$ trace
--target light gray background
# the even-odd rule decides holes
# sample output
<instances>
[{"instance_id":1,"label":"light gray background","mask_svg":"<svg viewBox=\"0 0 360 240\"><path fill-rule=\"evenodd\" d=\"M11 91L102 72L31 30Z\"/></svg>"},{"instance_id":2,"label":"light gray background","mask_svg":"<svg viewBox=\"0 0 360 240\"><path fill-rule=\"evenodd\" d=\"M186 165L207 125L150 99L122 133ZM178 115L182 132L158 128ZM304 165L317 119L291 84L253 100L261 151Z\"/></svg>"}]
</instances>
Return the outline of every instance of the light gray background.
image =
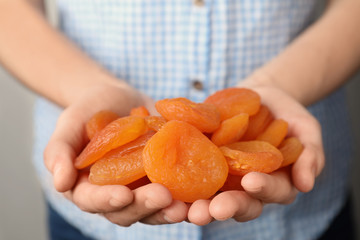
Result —
<instances>
[{"instance_id":1,"label":"light gray background","mask_svg":"<svg viewBox=\"0 0 360 240\"><path fill-rule=\"evenodd\" d=\"M45 228L45 219L44 204L39 184L34 174L34 170L31 161L32 127L32 110L34 95L17 82L10 78L10 76L0 69L0 240L13 240L32 239L41 240L46 239Z\"/></svg>"},{"instance_id":2,"label":"light gray background","mask_svg":"<svg viewBox=\"0 0 360 240\"><path fill-rule=\"evenodd\" d=\"M0 165L0 240L9 240L32 239L41 240L46 239L45 216L44 203L38 181L34 174L34 170L31 164L32 122L31 112L35 95L10 77L7 73L0 69ZM351 109L354 130L359 137L360 128L358 124L360 121L359 95L360 85L360 80L354 80L348 83L349 97L349 106ZM358 172L360 169L359 156L354 167L353 181L354 195L356 206L355 212L358 220L360 218L360 189L359 185L360 179ZM360 147L358 136L356 145Z\"/></svg>"}]
</instances>

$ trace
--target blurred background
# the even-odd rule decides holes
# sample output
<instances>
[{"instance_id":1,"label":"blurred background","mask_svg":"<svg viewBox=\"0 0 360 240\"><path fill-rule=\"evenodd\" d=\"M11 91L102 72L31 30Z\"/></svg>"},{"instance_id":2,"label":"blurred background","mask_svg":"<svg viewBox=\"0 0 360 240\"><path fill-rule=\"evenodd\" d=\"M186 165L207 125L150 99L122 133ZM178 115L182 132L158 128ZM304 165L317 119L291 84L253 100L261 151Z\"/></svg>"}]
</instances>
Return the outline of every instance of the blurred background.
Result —
<instances>
[{"instance_id":1,"label":"blurred background","mask_svg":"<svg viewBox=\"0 0 360 240\"><path fill-rule=\"evenodd\" d=\"M31 149L32 145L32 111L34 96L31 92L14 80L2 69L0 69L0 170L0 240L10 240L31 239L42 240L46 239L44 203L38 180L35 176L35 171L32 165L31 158L32 153Z\"/></svg>"}]
</instances>

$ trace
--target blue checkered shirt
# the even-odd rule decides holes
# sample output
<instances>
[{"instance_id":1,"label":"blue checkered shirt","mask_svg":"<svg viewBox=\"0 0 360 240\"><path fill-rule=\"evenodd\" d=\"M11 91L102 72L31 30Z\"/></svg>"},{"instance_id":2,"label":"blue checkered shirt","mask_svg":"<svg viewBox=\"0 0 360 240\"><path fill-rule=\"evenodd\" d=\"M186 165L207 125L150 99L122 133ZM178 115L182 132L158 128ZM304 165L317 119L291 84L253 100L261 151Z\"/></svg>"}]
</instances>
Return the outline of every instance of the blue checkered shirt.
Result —
<instances>
[{"instance_id":1,"label":"blue checkered shirt","mask_svg":"<svg viewBox=\"0 0 360 240\"><path fill-rule=\"evenodd\" d=\"M117 76L155 99L175 97L186 97L196 101L202 101L207 96L217 90L233 86L277 54L294 38L312 22L316 0L209 0L192 2L187 0L58 0L61 30L76 44L94 59ZM52 184L51 176L44 166L42 156L43 150L53 130L61 109L41 98L37 101L35 111L35 134L34 163L47 198L57 211L71 224L78 228L86 235L102 240L113 239L133 240L148 239L152 240L187 239L192 240L201 239L210 240L235 239L274 240L278 239L291 240L303 240L316 239L328 226L343 204L347 194L349 162L352 156L349 144L349 132L343 91L339 90L319 103L310 107L310 111L322 122L324 143L326 151L326 167L319 178L313 191L306 194L299 194L295 202L286 206L274 204L267 205L259 218L250 222L240 223L230 220L222 222L214 222L202 227L185 222L171 225L151 226L137 223L128 228L116 226L99 216L83 212L55 191Z\"/></svg>"}]
</instances>

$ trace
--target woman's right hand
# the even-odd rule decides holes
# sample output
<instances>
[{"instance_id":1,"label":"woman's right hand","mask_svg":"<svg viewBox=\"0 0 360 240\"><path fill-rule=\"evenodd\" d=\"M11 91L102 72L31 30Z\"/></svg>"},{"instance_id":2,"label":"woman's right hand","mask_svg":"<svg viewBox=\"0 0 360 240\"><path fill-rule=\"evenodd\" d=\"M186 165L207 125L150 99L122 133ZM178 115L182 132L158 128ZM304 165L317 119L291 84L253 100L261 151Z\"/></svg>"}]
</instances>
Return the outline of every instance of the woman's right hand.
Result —
<instances>
[{"instance_id":1,"label":"woman's right hand","mask_svg":"<svg viewBox=\"0 0 360 240\"><path fill-rule=\"evenodd\" d=\"M187 217L188 207L185 203L172 199L170 192L162 185L153 183L131 190L125 186L119 185L114 185L100 186L91 184L88 180L88 172L84 171L78 171L73 164L75 159L86 145L88 141L85 131L85 125L92 115L101 110L111 110L122 116L128 115L131 108L142 105L146 107L152 112L154 111L154 104L153 100L132 88L126 85L114 83L115 84L104 84L90 87L71 104L65 109L59 118L54 132L44 152L44 159L46 167L52 173L56 190L63 193L65 197L78 206L81 210L92 213L97 213L102 215L110 221L121 226L128 226L138 221L149 224L163 224L179 222L183 221Z\"/></svg>"}]
</instances>

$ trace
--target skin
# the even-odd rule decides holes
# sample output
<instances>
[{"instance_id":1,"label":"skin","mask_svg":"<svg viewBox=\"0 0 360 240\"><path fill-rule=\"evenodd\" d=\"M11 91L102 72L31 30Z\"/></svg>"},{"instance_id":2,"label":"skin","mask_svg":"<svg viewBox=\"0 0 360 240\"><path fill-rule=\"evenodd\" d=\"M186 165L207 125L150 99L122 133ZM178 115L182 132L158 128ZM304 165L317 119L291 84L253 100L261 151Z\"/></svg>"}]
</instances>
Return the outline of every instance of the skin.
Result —
<instances>
[{"instance_id":1,"label":"skin","mask_svg":"<svg viewBox=\"0 0 360 240\"><path fill-rule=\"evenodd\" d=\"M145 105L154 114L154 103L151 99L112 75L88 57L62 35L48 25L41 14L29 2L18 0L0 0L0 62L18 79L30 89L65 108L59 119L55 130L44 152L45 164L54 177L54 186L81 209L88 212L100 214L113 223L123 226L128 226L138 221L149 224L162 224L180 222L186 220L198 225L204 225L212 221L233 218L237 221L248 221L257 217L261 214L264 204L270 203L289 204L294 200L298 192L307 192L312 190L316 178L324 167L324 156L321 137L321 128L318 122L304 107L324 97L340 86L360 66L360 34L356 27L360 19L360 2L356 0L344 0L330 1L326 12L323 17L295 40L280 54L243 81L238 86L252 88L261 95L263 103L267 105L276 117L286 119L290 127L290 135L298 137L305 147L298 161L290 168L282 169L271 174L249 173L242 180L242 185L245 191L229 191L221 193L210 200L199 200L190 205L172 199L168 189L158 184L150 184L132 191L125 186L94 186L87 181L87 172L77 172L72 163L86 143L84 124L96 112L103 109L113 110L122 116L128 114L131 107ZM33 61L35 52L37 61Z\"/></svg>"}]
</instances>

